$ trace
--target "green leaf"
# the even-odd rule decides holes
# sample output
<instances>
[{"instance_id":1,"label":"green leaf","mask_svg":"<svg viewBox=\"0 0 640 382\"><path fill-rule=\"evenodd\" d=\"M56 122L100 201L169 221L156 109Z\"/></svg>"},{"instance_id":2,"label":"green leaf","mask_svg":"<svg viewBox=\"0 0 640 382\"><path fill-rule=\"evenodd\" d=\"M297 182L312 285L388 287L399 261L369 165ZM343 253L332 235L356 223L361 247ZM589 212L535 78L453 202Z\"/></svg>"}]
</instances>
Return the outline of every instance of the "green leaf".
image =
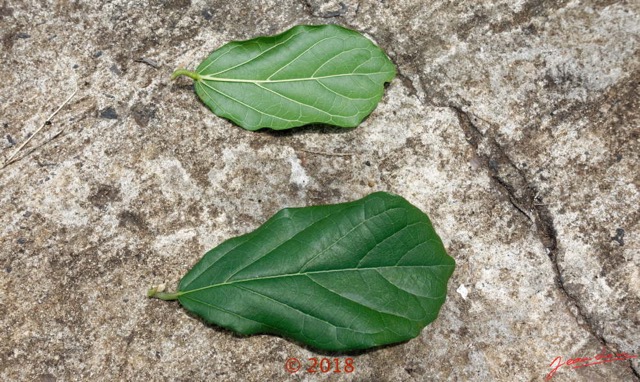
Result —
<instances>
[{"instance_id":1,"label":"green leaf","mask_svg":"<svg viewBox=\"0 0 640 382\"><path fill-rule=\"evenodd\" d=\"M270 333L292 338L319 349L338 351L362 349L408 340L418 335L422 329L436 318L446 296L447 282L455 267L455 261L447 255L427 216L400 196L377 192L357 201L341 204L282 209L255 231L226 241L210 251L182 278L177 293L160 293L153 289L149 291L149 296L169 300L178 299L185 308L207 321L243 334Z\"/></svg>"},{"instance_id":2,"label":"green leaf","mask_svg":"<svg viewBox=\"0 0 640 382\"><path fill-rule=\"evenodd\" d=\"M395 75L395 67L380 48L357 32L333 25L297 26L279 35L260 37L251 40L228 43L215 51L192 72L182 69L177 70L172 77L185 75L195 80L195 90L200 99L217 115L231 120L245 129L252 130L263 128L282 130L313 123L321 123L345 127L356 127L375 107L382 97L385 82L390 82Z\"/></svg>"}]
</instances>

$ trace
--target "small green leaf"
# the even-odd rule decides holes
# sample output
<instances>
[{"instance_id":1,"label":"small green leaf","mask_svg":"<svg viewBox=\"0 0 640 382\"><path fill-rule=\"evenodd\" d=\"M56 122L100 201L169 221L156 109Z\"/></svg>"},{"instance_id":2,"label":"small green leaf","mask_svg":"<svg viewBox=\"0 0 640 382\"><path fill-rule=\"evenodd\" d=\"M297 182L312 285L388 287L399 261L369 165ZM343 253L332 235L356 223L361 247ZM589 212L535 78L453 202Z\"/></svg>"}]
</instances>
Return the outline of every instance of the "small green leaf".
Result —
<instances>
[{"instance_id":1,"label":"small green leaf","mask_svg":"<svg viewBox=\"0 0 640 382\"><path fill-rule=\"evenodd\" d=\"M455 262L445 251L427 216L400 196L379 192L356 201L342 204L283 209L255 231L226 241L207 253L183 278L176 293L161 293L152 288L148 296L167 300L178 299L185 308L207 321L244 334L270 333L292 338L315 348L334 351L348 351L404 341L417 336L424 327L435 319L445 299L448 280L454 270Z\"/></svg>"},{"instance_id":2,"label":"small green leaf","mask_svg":"<svg viewBox=\"0 0 640 382\"><path fill-rule=\"evenodd\" d=\"M333 25L297 26L279 35L260 37L251 40L228 43L215 51L199 65L195 72L180 69L173 73L172 79L183 74L195 80L195 91L200 98L215 114L231 120L245 129L256 130L263 128L282 130L313 123L321 123L345 127L356 127L375 107L382 97L385 82L390 82L395 75L395 67L380 48L357 32Z\"/></svg>"}]
</instances>

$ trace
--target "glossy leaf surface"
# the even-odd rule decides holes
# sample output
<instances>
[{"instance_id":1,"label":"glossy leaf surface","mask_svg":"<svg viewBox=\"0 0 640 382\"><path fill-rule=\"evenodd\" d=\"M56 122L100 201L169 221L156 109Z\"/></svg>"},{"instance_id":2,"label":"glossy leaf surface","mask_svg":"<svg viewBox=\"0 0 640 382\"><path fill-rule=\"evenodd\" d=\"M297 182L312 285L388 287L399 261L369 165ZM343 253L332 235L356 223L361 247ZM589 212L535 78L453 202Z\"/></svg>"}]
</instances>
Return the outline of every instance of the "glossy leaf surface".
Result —
<instances>
[{"instance_id":1,"label":"glossy leaf surface","mask_svg":"<svg viewBox=\"0 0 640 382\"><path fill-rule=\"evenodd\" d=\"M391 81L395 75L395 67L380 48L357 32L333 25L298 26L276 36L259 37L251 40L228 43L215 51L199 65L195 72L177 70L173 76L186 75L195 80L195 91L200 98L216 115L229 119L247 130L266 128L278 130L314 123L321 123L345 127L355 127L373 110L382 97L385 82Z\"/></svg>"},{"instance_id":2,"label":"glossy leaf surface","mask_svg":"<svg viewBox=\"0 0 640 382\"><path fill-rule=\"evenodd\" d=\"M399 196L378 192L356 201L342 204L282 209L254 232L225 241L207 253L181 280L178 292L165 299L178 299L183 306L205 320L243 334L271 333L294 339L319 349L338 351L362 349L408 340L418 335L423 327L435 319L445 299L448 280L454 269L454 260L447 255L441 241L424 213Z\"/></svg>"}]
</instances>

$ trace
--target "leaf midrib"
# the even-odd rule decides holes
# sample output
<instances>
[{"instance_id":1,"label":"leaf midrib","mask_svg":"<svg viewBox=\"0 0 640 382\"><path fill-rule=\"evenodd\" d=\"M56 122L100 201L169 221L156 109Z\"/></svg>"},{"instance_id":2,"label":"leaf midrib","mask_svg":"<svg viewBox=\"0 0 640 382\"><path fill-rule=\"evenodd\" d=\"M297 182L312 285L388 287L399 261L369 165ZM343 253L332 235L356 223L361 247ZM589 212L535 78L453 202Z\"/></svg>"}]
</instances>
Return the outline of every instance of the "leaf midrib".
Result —
<instances>
[{"instance_id":1,"label":"leaf midrib","mask_svg":"<svg viewBox=\"0 0 640 382\"><path fill-rule=\"evenodd\" d=\"M262 80L242 79L219 77L213 77L206 75L200 75L200 81L226 82L239 83L283 83L292 82L315 81L326 79L337 78L341 77L362 76L371 76L381 74L389 74L394 72L386 71L380 72L358 73L341 74L325 76L301 78L286 79L278 80Z\"/></svg>"},{"instance_id":2,"label":"leaf midrib","mask_svg":"<svg viewBox=\"0 0 640 382\"><path fill-rule=\"evenodd\" d=\"M391 268L395 269L400 268L423 268L446 267L452 267L452 265L444 264L437 264L435 265L393 265L377 267L356 268L334 269L318 271L302 272L271 276L259 277L248 279L243 279L206 286L199 288L178 292L179 297L192 293L224 286L226 286L246 282L267 280L290 277L307 276L326 273L339 272L362 271L378 271L384 269Z\"/></svg>"}]
</instances>

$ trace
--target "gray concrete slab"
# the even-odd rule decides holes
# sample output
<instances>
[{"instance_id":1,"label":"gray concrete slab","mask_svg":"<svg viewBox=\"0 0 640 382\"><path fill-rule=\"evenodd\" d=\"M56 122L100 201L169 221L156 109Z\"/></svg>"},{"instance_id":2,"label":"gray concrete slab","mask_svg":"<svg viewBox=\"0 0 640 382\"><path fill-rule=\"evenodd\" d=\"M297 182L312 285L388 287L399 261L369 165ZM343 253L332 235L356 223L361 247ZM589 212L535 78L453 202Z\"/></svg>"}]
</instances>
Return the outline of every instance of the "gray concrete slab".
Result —
<instances>
[{"instance_id":1,"label":"gray concrete slab","mask_svg":"<svg viewBox=\"0 0 640 382\"><path fill-rule=\"evenodd\" d=\"M630 1L421 2L417 1L195 1L20 2L11 0L0 3L0 154L6 159L77 89L77 93L0 174L0 379L25 381L108 380L283 380L408 381L473 380L518 381L543 380L555 358L593 357L600 352L640 355L639 147L640 5ZM202 323L175 304L145 298L147 287L164 283L170 290L204 252L227 238L253 230L281 208L354 200L378 189L398 193L428 213L457 265L441 315L413 341L351 356L356 370L351 373L286 373L285 360L295 356L309 366L311 357L348 358L318 353L287 340L267 335L244 337ZM193 68L213 50L226 42L281 32L296 24L336 23L365 33L387 52L400 71L376 110L355 130L315 126L284 132L248 132L212 114L196 97L188 80L169 81L169 74L178 67ZM640 364L637 358L576 369L560 367L552 381L639 381Z\"/></svg>"}]
</instances>

